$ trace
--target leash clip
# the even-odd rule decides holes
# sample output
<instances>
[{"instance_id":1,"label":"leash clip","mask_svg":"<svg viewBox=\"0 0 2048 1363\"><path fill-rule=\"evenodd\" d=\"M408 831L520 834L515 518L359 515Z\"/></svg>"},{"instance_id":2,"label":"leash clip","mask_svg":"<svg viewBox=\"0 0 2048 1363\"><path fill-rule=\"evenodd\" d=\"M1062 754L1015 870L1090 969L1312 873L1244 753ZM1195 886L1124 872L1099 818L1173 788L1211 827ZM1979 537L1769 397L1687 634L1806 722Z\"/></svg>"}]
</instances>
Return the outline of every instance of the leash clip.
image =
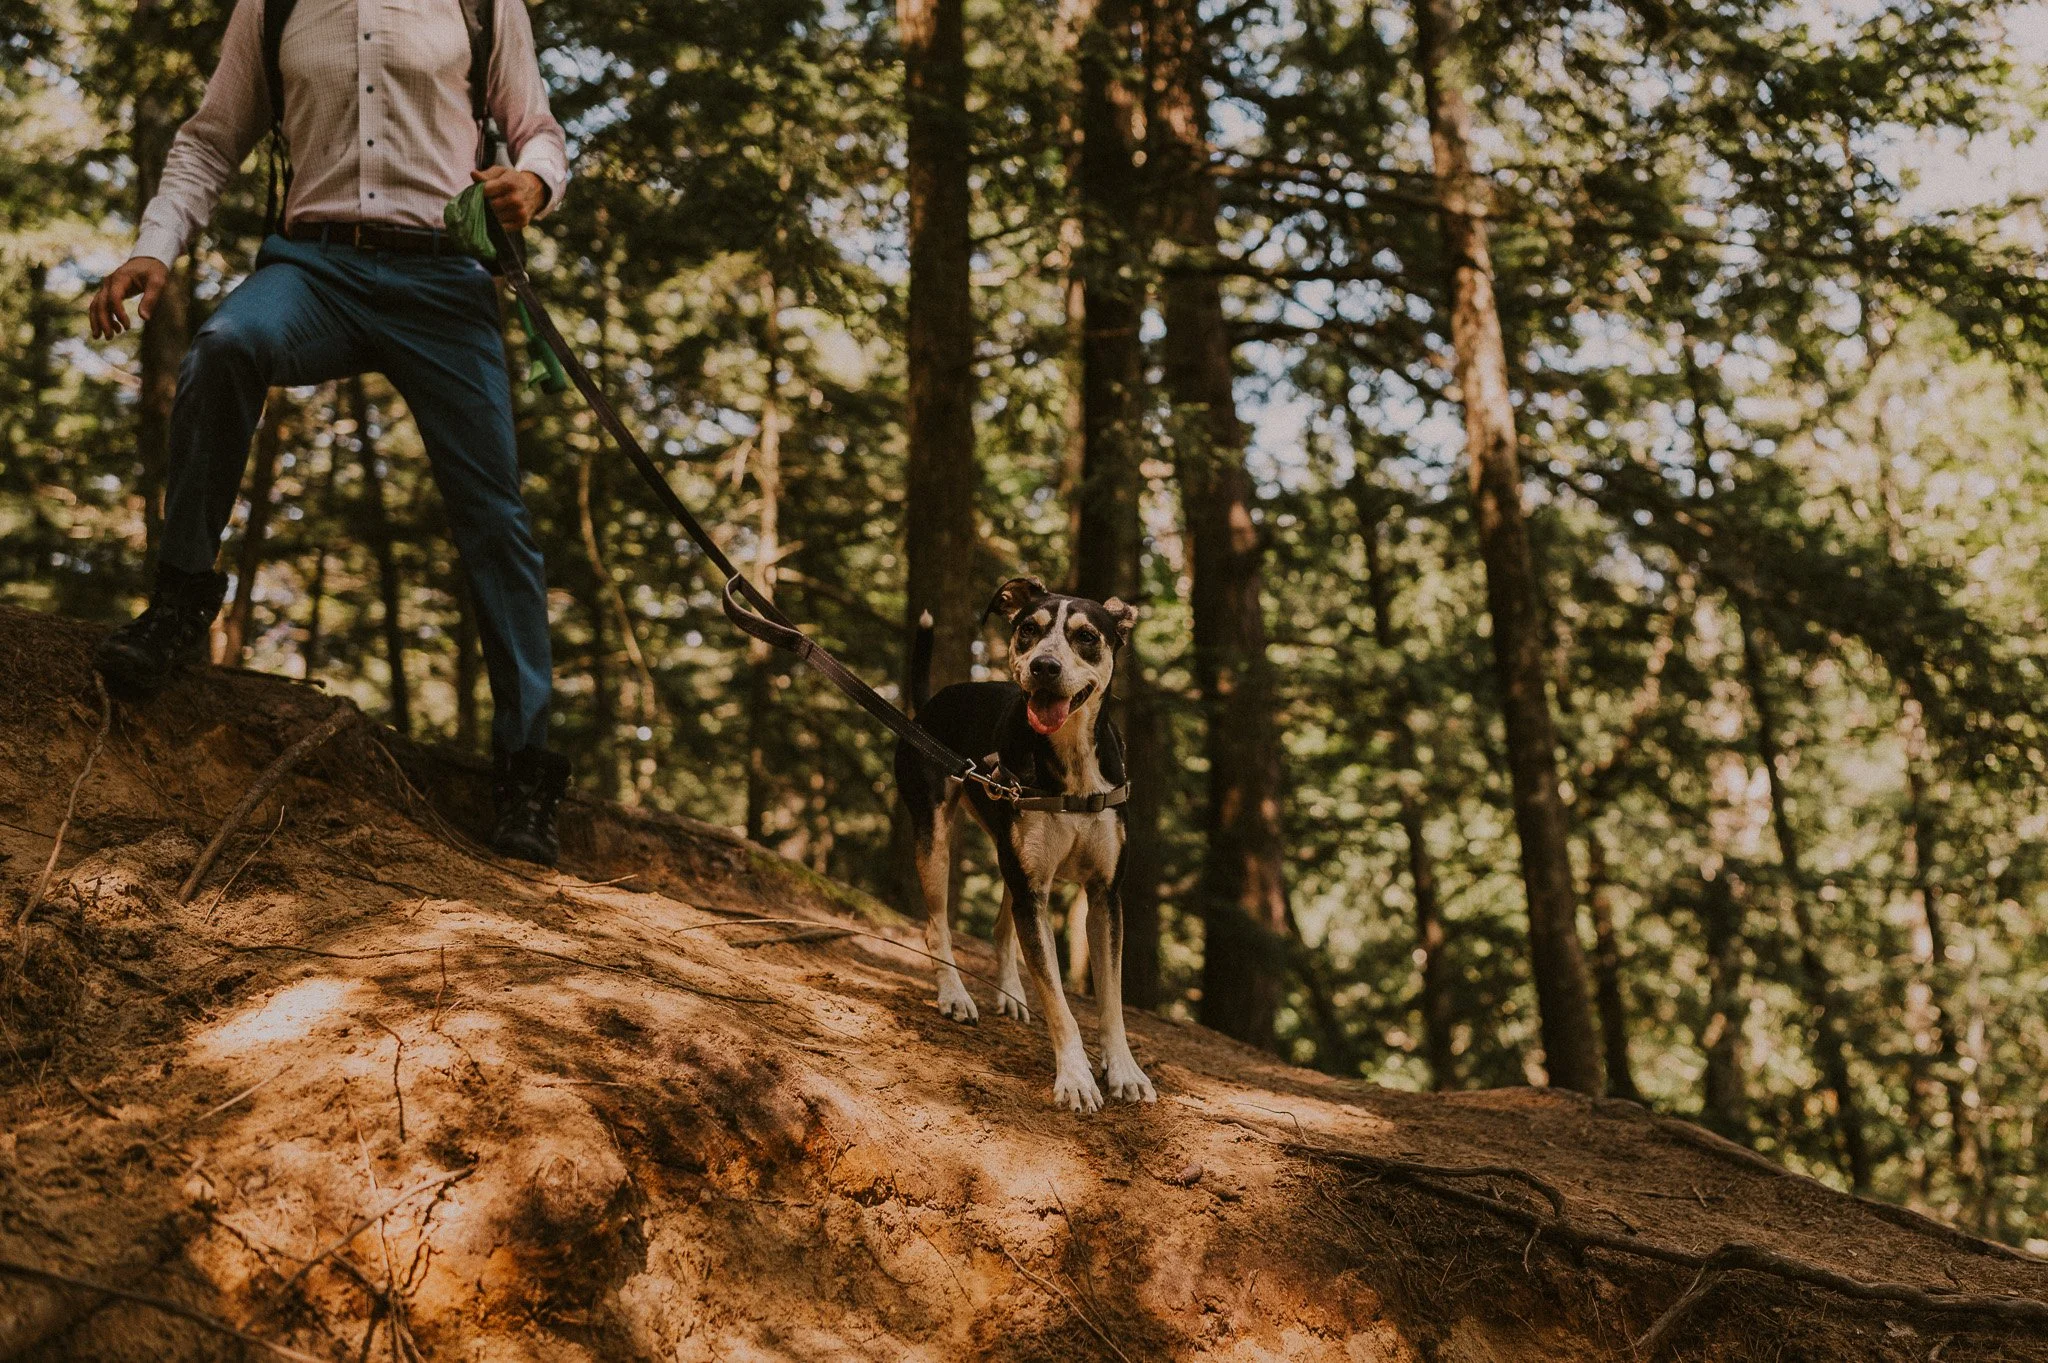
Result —
<instances>
[{"instance_id":1,"label":"leash clip","mask_svg":"<svg viewBox=\"0 0 2048 1363\"><path fill-rule=\"evenodd\" d=\"M989 796L1000 801L1015 803L1025 798L1026 792L1020 784L1002 781L999 760L992 756L979 762L971 762L965 775L980 785ZM990 764L987 772L982 769L982 762Z\"/></svg>"}]
</instances>

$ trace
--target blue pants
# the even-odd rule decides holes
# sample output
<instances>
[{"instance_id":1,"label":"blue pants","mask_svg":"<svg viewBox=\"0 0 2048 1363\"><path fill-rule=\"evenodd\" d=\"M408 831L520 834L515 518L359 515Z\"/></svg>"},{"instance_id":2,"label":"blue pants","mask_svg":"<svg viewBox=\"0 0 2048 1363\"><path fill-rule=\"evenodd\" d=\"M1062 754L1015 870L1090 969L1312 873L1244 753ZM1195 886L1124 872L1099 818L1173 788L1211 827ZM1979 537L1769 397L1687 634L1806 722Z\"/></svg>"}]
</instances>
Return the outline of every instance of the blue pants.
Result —
<instances>
[{"instance_id":1,"label":"blue pants","mask_svg":"<svg viewBox=\"0 0 2048 1363\"><path fill-rule=\"evenodd\" d=\"M182 367L172 416L162 559L185 572L210 572L246 468L248 450L269 387L310 385L366 372L383 373L406 401L420 433L472 592L494 705L493 746L504 753L545 744L551 686L551 652L542 558L521 493L496 284L480 264L465 257L396 254L272 237L263 244L254 273L232 292L196 334Z\"/></svg>"}]
</instances>

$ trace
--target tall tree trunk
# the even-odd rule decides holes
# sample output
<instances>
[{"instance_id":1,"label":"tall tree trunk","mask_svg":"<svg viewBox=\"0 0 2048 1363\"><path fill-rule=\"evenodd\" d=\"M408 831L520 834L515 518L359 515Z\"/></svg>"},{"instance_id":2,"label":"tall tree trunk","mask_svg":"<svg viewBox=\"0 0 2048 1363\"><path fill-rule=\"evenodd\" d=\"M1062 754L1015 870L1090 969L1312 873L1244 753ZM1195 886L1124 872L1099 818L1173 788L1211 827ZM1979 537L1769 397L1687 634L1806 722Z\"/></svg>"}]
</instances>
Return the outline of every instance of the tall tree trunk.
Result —
<instances>
[{"instance_id":1,"label":"tall tree trunk","mask_svg":"<svg viewBox=\"0 0 2048 1363\"><path fill-rule=\"evenodd\" d=\"M1601 1032L1607 1096L1640 1102L1642 1097L1633 1079L1628 1050L1628 1019L1621 977L1620 951L1614 923L1613 897L1615 889L1608 870L1609 853L1604 832L1590 821L1586 829L1588 901L1595 943L1592 963Z\"/></svg>"},{"instance_id":2,"label":"tall tree trunk","mask_svg":"<svg viewBox=\"0 0 2048 1363\"><path fill-rule=\"evenodd\" d=\"M1243 461L1245 435L1235 409L1232 353L1217 278L1196 268L1177 268L1163 282L1165 382L1175 409L1172 434L1190 547L1194 672L1202 698L1209 771L1203 861L1196 890L1205 931L1201 1021L1245 1042L1270 1047L1284 984L1290 924L1280 815L1281 763L1261 598L1263 547L1252 514L1253 489ZM1206 43L1194 0L1165 0L1150 11L1155 117L1150 127L1161 230L1187 262L1216 255L1218 191L1209 167Z\"/></svg>"},{"instance_id":3,"label":"tall tree trunk","mask_svg":"<svg viewBox=\"0 0 2048 1363\"><path fill-rule=\"evenodd\" d=\"M375 412L361 375L347 380L357 432L359 459L365 483L362 511L364 534L377 564L379 593L382 610L381 629L389 673L389 723L402 735L411 733L411 708L401 612L402 581L396 553L396 536L386 501L384 477L372 432Z\"/></svg>"},{"instance_id":4,"label":"tall tree trunk","mask_svg":"<svg viewBox=\"0 0 2048 1363\"><path fill-rule=\"evenodd\" d=\"M309 599L306 632L301 652L303 675L312 679L323 662L325 611L329 554L325 536L315 534L314 556L307 593ZM336 514L336 486L341 446L336 442L327 448L317 504L321 515L331 524ZM339 409L339 393L331 387L328 391L328 410L331 418Z\"/></svg>"},{"instance_id":5,"label":"tall tree trunk","mask_svg":"<svg viewBox=\"0 0 2048 1363\"><path fill-rule=\"evenodd\" d=\"M1757 716L1756 748L1768 779L1773 823L1789 888L1801 987L1808 1010L1816 1062L1834 1101L1834 1120L1841 1163L1856 1191L1869 1189L1873 1168L1844 1028L1843 1003L1822 952L1809 901L1809 884L1781 767L1784 754L1774 699L1769 684L1760 631L1739 611L1745 678Z\"/></svg>"},{"instance_id":6,"label":"tall tree trunk","mask_svg":"<svg viewBox=\"0 0 2048 1363\"><path fill-rule=\"evenodd\" d=\"M785 419L780 398L782 362L778 285L772 273L763 271L758 284L762 315L760 345L766 368L758 432L751 459L759 506L751 577L756 588L772 600L775 593L780 542L781 444ZM761 843L767 835L767 814L776 790L769 771L768 736L774 729L775 651L763 641L751 639L748 650L747 718L748 736L746 827L748 839Z\"/></svg>"},{"instance_id":7,"label":"tall tree trunk","mask_svg":"<svg viewBox=\"0 0 2048 1363\"><path fill-rule=\"evenodd\" d=\"M1745 1021L1748 1009L1744 986L1746 888L1739 894L1725 871L1704 881L1699 912L1707 955L1708 989L1708 1017L1699 1039L1705 1062L1702 1123L1725 1137L1746 1144L1752 1139L1746 1081Z\"/></svg>"},{"instance_id":8,"label":"tall tree trunk","mask_svg":"<svg viewBox=\"0 0 2048 1363\"><path fill-rule=\"evenodd\" d=\"M1447 1090L1457 1085L1453 1041L1454 1011L1445 951L1447 934L1441 905L1435 862L1426 840L1426 812L1422 795L1424 782L1413 725L1419 708L1413 686L1404 669L1396 678L1392 699L1391 740L1399 819L1405 841L1414 904L1420 983L1416 1004L1421 1017L1424 1052L1436 1090ZM1402 641L1392 615L1393 590L1381 542L1382 512L1375 506L1362 476L1354 474L1350 488L1358 514L1367 572L1366 586L1373 617L1375 640L1383 653L1399 657Z\"/></svg>"},{"instance_id":9,"label":"tall tree trunk","mask_svg":"<svg viewBox=\"0 0 2048 1363\"><path fill-rule=\"evenodd\" d=\"M457 605L457 618L455 635L454 683L456 710L456 743L465 752L478 752L482 732L477 691L483 672L480 634L476 603L467 583L458 570L452 590Z\"/></svg>"},{"instance_id":10,"label":"tall tree trunk","mask_svg":"<svg viewBox=\"0 0 2048 1363\"><path fill-rule=\"evenodd\" d=\"M140 385L136 411L137 452L144 517L146 571L154 573L162 535L162 501L169 463L169 427L179 368L191 338L194 280L186 261L169 261L170 276L148 321L142 325L138 348ZM158 63L153 66L154 78L145 82L134 98L130 151L136 167L136 219L158 190L164 161L184 111L184 86ZM140 42L152 47L167 43L171 6L142 5L131 22Z\"/></svg>"},{"instance_id":11,"label":"tall tree trunk","mask_svg":"<svg viewBox=\"0 0 2048 1363\"><path fill-rule=\"evenodd\" d=\"M1545 1066L1551 1085L1597 1094L1603 1090L1603 1075L1577 924L1576 894L1557 770L1557 741L1545 676L1545 642L1531 550L1522 507L1522 481L1503 333L1495 301L1482 184L1470 165L1474 120L1464 91L1469 83L1458 0L1419 0L1416 8L1418 61L1424 83L1451 301L1450 327L1466 427L1470 481L1486 573L1494 655L1500 688L1530 924L1532 972L1537 994Z\"/></svg>"},{"instance_id":12,"label":"tall tree trunk","mask_svg":"<svg viewBox=\"0 0 2048 1363\"><path fill-rule=\"evenodd\" d=\"M1979 1166L1979 1145L1974 1131L1978 1099L1972 1077L1965 1066L1954 1001L1947 923L1942 907L1942 892L1935 878L1936 814L1928 792L1926 727L1921 703L1902 687L1900 729L1904 749L1908 798L1905 854L1913 896L1920 910L1925 937L1924 982L1935 1039L1937 1076L1950 1120L1950 1172L1959 1206L1984 1172Z\"/></svg>"},{"instance_id":13,"label":"tall tree trunk","mask_svg":"<svg viewBox=\"0 0 2048 1363\"><path fill-rule=\"evenodd\" d=\"M1924 935L1923 977L1918 983L1926 1002L1911 1009L1917 1029L1931 1023L1935 1043L1934 1068L1949 1117L1950 1175L1954 1183L1958 1210L1982 1172L1975 1130L1978 1101L1972 1074L1963 1066L1942 891L1935 877L1936 808L1929 791L1929 745L1923 703L1906 682L1898 683L1900 707L1898 731L1903 751L1908 802L1903 852L1913 897L1920 910ZM1910 558L1893 470L1894 449L1887 405L1878 413L1878 488L1889 557L1904 568ZM1923 1136L1921 1189L1924 1197L1931 1191L1932 1152ZM1928 1082L1927 1064L1916 1055L1914 1089ZM1916 1091L1913 1107L1925 1111Z\"/></svg>"},{"instance_id":14,"label":"tall tree trunk","mask_svg":"<svg viewBox=\"0 0 2048 1363\"><path fill-rule=\"evenodd\" d=\"M1138 325L1145 299L1143 182L1136 161L1135 14L1131 0L1071 0L1066 7L1079 77L1079 140L1074 171L1078 208L1070 305L1079 324L1079 457L1073 494L1073 589L1082 596L1139 603L1143 596L1142 439L1144 360ZM1126 763L1133 796L1126 808L1127 849L1122 901L1125 930L1122 985L1125 1002L1146 1009L1159 1003L1160 882L1165 872L1158 842L1168 758L1141 653L1134 639L1117 660L1115 716L1126 736Z\"/></svg>"},{"instance_id":15,"label":"tall tree trunk","mask_svg":"<svg viewBox=\"0 0 2048 1363\"><path fill-rule=\"evenodd\" d=\"M285 432L285 425L290 404L282 389L274 389L269 393L256 441L254 479L248 495L249 512L237 555L235 595L223 621L221 662L239 666L244 660L253 625L253 598L256 579L263 563L272 509L272 498Z\"/></svg>"},{"instance_id":16,"label":"tall tree trunk","mask_svg":"<svg viewBox=\"0 0 2048 1363\"><path fill-rule=\"evenodd\" d=\"M912 629L927 610L935 622L934 687L967 679L980 609L990 586L979 577L975 504L979 478L972 419L975 338L971 289L968 85L962 0L898 0L899 29L906 67L909 290L907 327L906 630Z\"/></svg>"}]
</instances>

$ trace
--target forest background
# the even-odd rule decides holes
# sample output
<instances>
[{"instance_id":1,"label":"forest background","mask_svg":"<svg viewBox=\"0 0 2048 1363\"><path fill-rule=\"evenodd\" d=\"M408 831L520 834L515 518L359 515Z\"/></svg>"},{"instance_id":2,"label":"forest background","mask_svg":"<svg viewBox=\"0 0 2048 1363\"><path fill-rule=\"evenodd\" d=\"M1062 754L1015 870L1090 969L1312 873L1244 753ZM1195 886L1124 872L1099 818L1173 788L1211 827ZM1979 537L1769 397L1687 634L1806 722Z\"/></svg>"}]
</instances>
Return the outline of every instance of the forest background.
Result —
<instances>
[{"instance_id":1,"label":"forest background","mask_svg":"<svg viewBox=\"0 0 2048 1363\"><path fill-rule=\"evenodd\" d=\"M1018 572L1143 609L1115 701L1133 748L1127 997L1323 1069L1408 1088L1553 1083L1686 1115L1799 1169L2048 1252L2048 934L2042 620L2048 601L2048 298L2037 148L2048 15L1984 0L1058 0L551 1L530 10L576 169L566 201L531 235L540 287L684 495L782 607L871 679L901 679L910 619L934 611L943 681L1001 668L975 621L994 586ZM85 340L84 297L117 261L219 48L225 1L0 0L0 598L110 623L135 607L149 579L175 370L193 329L248 270L262 227L265 162L253 156L146 329L104 347ZM525 387L516 401L530 500L550 566L559 691L554 733L587 792L738 827L787 856L912 908L884 734L816 681L726 627L713 581L573 399ZM223 561L235 584L215 642L221 661L322 682L417 738L478 750L487 709L474 621L414 428L384 380L273 393ZM962 870L970 920L985 932L997 906L989 855L972 840Z\"/></svg>"}]
</instances>

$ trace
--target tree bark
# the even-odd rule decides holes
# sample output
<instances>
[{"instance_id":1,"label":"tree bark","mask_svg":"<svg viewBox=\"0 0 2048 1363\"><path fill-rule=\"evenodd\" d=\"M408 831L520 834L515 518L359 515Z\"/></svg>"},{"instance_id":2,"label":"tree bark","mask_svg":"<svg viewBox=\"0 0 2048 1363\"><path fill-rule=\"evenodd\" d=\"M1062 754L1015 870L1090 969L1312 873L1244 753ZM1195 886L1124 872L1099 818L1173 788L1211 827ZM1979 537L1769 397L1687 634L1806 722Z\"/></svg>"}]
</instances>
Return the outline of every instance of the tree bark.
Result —
<instances>
[{"instance_id":1,"label":"tree bark","mask_svg":"<svg viewBox=\"0 0 2048 1363\"><path fill-rule=\"evenodd\" d=\"M365 538L377 563L382 635L389 673L389 723L401 734L410 734L411 708L401 613L402 580L396 552L396 537L386 502L384 480L372 433L375 412L361 375L346 380L357 430L358 452L365 485L361 511Z\"/></svg>"},{"instance_id":2,"label":"tree bark","mask_svg":"<svg viewBox=\"0 0 2048 1363\"><path fill-rule=\"evenodd\" d=\"M458 747L467 752L478 752L482 732L477 692L483 672L479 626L475 601L466 581L458 571L453 589L457 607L457 619L455 635L454 684L456 708L456 740Z\"/></svg>"},{"instance_id":3,"label":"tree bark","mask_svg":"<svg viewBox=\"0 0 2048 1363\"><path fill-rule=\"evenodd\" d=\"M325 537L316 534L313 552L313 564L307 592L309 599L306 633L302 648L303 676L312 678L322 663L324 643L324 614L329 554ZM330 445L326 451L318 504L321 515L331 523L336 515L336 488L341 447L338 442ZM338 390L330 388L328 392L328 409L330 416L337 414L340 406Z\"/></svg>"},{"instance_id":4,"label":"tree bark","mask_svg":"<svg viewBox=\"0 0 2048 1363\"><path fill-rule=\"evenodd\" d=\"M1073 589L1084 597L1142 602L1142 495L1144 359L1138 326L1146 295L1143 181L1136 161L1135 14L1131 0L1071 0L1066 12L1079 78L1079 143L1074 162L1077 211L1070 304L1079 333L1078 395L1079 456L1073 493L1072 541ZM1158 838L1166 778L1164 742L1139 647L1134 639L1118 658L1114 715L1126 736L1126 764L1133 797L1126 807L1126 861L1121 897L1125 924L1122 995L1131 1007L1150 1008L1159 1004L1160 883L1164 873Z\"/></svg>"},{"instance_id":5,"label":"tree bark","mask_svg":"<svg viewBox=\"0 0 2048 1363\"><path fill-rule=\"evenodd\" d=\"M191 339L194 280L186 259L169 262L170 275L151 317L141 326L138 347L139 389L136 411L137 456L143 505L146 571L153 576L162 535L162 501L169 465L169 426L180 364ZM177 64L154 63L153 76L135 92L130 150L136 169L136 220L157 192L166 155L182 117L185 90L172 73ZM138 43L146 49L168 43L169 7L157 5L139 6L131 22Z\"/></svg>"},{"instance_id":6,"label":"tree bark","mask_svg":"<svg viewBox=\"0 0 2048 1363\"><path fill-rule=\"evenodd\" d=\"M1261 599L1263 546L1252 515L1253 488L1243 460L1245 436L1235 409L1232 352L1216 276L1177 270L1162 285L1167 332L1163 350L1165 381L1174 409L1171 431L1190 547L1194 670L1203 705L1208 771L1204 854L1196 892L1205 932L1200 1018L1206 1024L1253 1045L1271 1046L1285 979L1290 925L1281 822L1281 761ZM1150 10L1154 118L1149 128L1161 231L1186 256L1212 258L1218 244L1218 193L1209 164L1205 40L1194 0L1170 0Z\"/></svg>"},{"instance_id":7,"label":"tree bark","mask_svg":"<svg viewBox=\"0 0 2048 1363\"><path fill-rule=\"evenodd\" d=\"M1404 834L1414 905L1417 950L1421 953L1417 1007L1422 1023L1423 1049L1436 1090L1449 1090L1457 1085L1453 1044L1454 1011L1445 951L1447 939L1434 859L1426 840L1426 811L1422 796L1424 780L1413 727L1420 705L1404 668L1397 676L1392 695L1391 742L1399 821ZM1367 570L1366 584L1377 646L1387 655L1400 657L1402 641L1392 615L1393 590L1381 542L1382 513L1374 505L1361 476L1354 474L1350 490L1358 514Z\"/></svg>"},{"instance_id":8,"label":"tree bark","mask_svg":"<svg viewBox=\"0 0 2048 1363\"><path fill-rule=\"evenodd\" d=\"M781 451L784 417L780 396L782 361L778 286L773 274L764 271L758 284L762 315L760 343L766 369L758 433L751 460L758 502L755 550L751 567L753 584L772 601L776 590L780 535ZM775 651L763 641L750 639L747 656L748 756L746 815L747 838L759 843L766 838L768 810L775 793L767 737L773 731L776 666Z\"/></svg>"},{"instance_id":9,"label":"tree bark","mask_svg":"<svg viewBox=\"0 0 2048 1363\"><path fill-rule=\"evenodd\" d=\"M1926 731L1922 704L1902 686L1899 729L1903 741L1908 798L1905 854L1913 896L1921 912L1926 947L1924 984L1935 1038L1937 1075L1950 1119L1950 1173L1959 1203L1983 1174L1975 1131L1978 1101L1970 1074L1966 1071L1953 1000L1947 924L1942 908L1942 892L1934 876L1936 817L1928 789Z\"/></svg>"},{"instance_id":10,"label":"tree bark","mask_svg":"<svg viewBox=\"0 0 2048 1363\"><path fill-rule=\"evenodd\" d=\"M1602 1069L1577 924L1577 899L1557 770L1557 741L1545 675L1545 642L1530 544L1522 507L1522 484L1504 338L1495 301L1482 186L1470 163L1474 119L1464 93L1468 80L1460 34L1459 0L1419 0L1416 9L1418 58L1428 110L1443 243L1452 301L1450 328L1466 425L1470 482L1486 574L1494 656L1499 682L1530 923L1532 972L1538 1000L1545 1069L1552 1085L1595 1094L1603 1091Z\"/></svg>"},{"instance_id":11,"label":"tree bark","mask_svg":"<svg viewBox=\"0 0 2048 1363\"><path fill-rule=\"evenodd\" d=\"M254 477L248 496L249 512L237 554L235 595L223 621L222 662L239 666L244 660L253 626L253 599L255 580L262 566L272 511L272 498L283 442L289 403L282 389L274 389L269 393L256 440Z\"/></svg>"},{"instance_id":12,"label":"tree bark","mask_svg":"<svg viewBox=\"0 0 2048 1363\"><path fill-rule=\"evenodd\" d=\"M979 578L975 503L979 480L972 416L975 339L971 287L968 86L962 0L898 0L899 29L906 67L909 291L907 327L906 638L924 612L930 611L936 632L932 671L934 688L968 679L981 606L989 586Z\"/></svg>"},{"instance_id":13,"label":"tree bark","mask_svg":"<svg viewBox=\"0 0 2048 1363\"><path fill-rule=\"evenodd\" d=\"M1752 1137L1746 1078L1745 1021L1748 1009L1744 990L1746 889L1740 893L1725 872L1704 880L1699 911L1707 957L1708 985L1708 1017L1699 1039L1705 1062L1702 1120L1707 1127L1730 1139L1747 1145Z\"/></svg>"},{"instance_id":14,"label":"tree bark","mask_svg":"<svg viewBox=\"0 0 2048 1363\"><path fill-rule=\"evenodd\" d=\"M1601 1034L1607 1096L1639 1102L1643 1099L1633 1079L1628 1050L1628 1018L1621 976L1620 950L1615 928L1613 906L1614 886L1609 876L1607 839L1599 827L1589 822L1586 829L1588 901L1595 942L1592 964Z\"/></svg>"},{"instance_id":15,"label":"tree bark","mask_svg":"<svg viewBox=\"0 0 2048 1363\"><path fill-rule=\"evenodd\" d=\"M1843 1025L1843 1002L1821 952L1819 937L1809 902L1809 886L1781 766L1784 756L1775 704L1768 681L1760 631L1738 610L1738 621L1742 634L1744 673L1757 718L1756 749L1768 779L1774 828L1789 889L1801 986L1809 1014L1816 1062L1834 1102L1834 1120L1841 1163L1857 1192L1869 1189L1873 1168Z\"/></svg>"}]
</instances>

